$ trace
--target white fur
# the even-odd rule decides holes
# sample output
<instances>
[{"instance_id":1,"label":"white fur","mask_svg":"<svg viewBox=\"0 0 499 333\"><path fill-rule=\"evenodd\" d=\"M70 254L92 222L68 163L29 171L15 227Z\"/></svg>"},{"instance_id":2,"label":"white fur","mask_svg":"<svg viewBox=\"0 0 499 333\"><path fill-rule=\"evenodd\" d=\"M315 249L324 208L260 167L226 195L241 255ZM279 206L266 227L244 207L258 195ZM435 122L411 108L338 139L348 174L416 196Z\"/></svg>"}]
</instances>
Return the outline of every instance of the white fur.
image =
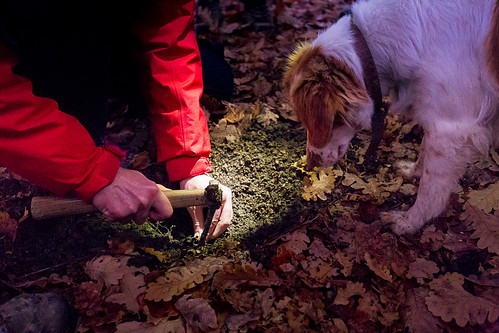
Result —
<instances>
[{"instance_id":1,"label":"white fur","mask_svg":"<svg viewBox=\"0 0 499 333\"><path fill-rule=\"evenodd\" d=\"M362 32L368 44L378 71L383 94L392 96L391 112L415 119L424 129L425 133L419 160L413 166L404 165L406 174L421 177L417 200L408 212L391 212L383 214L382 219L395 223L394 229L397 234L416 232L427 222L442 213L450 195L474 154L487 152L490 146L499 146L499 94L486 67L484 52L484 40L487 33L496 0L459 0L445 1L415 0L360 0L352 5L353 20ZM350 18L346 16L318 36L313 44L322 45L325 53L346 62L362 82L362 69L360 61L354 50ZM345 131L335 134L333 130L332 140L326 147L319 150L309 145L309 151L322 156L323 160L331 163L342 156L342 148L353 136L351 132ZM373 109L372 102L350 112L357 124L368 130Z\"/></svg>"}]
</instances>

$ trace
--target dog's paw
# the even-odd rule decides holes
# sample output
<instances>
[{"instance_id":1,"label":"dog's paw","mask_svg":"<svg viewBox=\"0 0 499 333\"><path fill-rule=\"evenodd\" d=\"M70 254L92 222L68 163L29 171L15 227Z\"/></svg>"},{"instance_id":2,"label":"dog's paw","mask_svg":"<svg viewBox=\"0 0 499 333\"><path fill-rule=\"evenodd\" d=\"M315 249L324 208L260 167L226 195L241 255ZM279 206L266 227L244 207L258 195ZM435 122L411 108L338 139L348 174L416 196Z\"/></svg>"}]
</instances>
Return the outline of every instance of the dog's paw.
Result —
<instances>
[{"instance_id":1,"label":"dog's paw","mask_svg":"<svg viewBox=\"0 0 499 333\"><path fill-rule=\"evenodd\" d=\"M400 161L395 164L396 170L397 168L397 173L404 177L406 179L411 179L415 177L419 177L419 173L417 169L418 163L416 162L402 161Z\"/></svg>"},{"instance_id":2,"label":"dog's paw","mask_svg":"<svg viewBox=\"0 0 499 333\"><path fill-rule=\"evenodd\" d=\"M404 211L392 211L388 212L383 212L380 214L380 218L383 224L390 224L393 231L396 235L412 234L418 231L421 228L415 223L411 222L408 216L408 212Z\"/></svg>"}]
</instances>

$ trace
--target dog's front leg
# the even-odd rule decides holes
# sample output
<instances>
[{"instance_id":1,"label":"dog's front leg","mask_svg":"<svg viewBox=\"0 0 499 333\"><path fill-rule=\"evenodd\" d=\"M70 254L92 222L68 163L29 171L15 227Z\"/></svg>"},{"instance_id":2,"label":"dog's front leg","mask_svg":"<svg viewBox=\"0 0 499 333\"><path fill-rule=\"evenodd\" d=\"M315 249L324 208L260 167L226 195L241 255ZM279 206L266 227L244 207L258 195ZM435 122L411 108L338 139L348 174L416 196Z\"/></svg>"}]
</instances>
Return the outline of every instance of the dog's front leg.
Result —
<instances>
[{"instance_id":1,"label":"dog's front leg","mask_svg":"<svg viewBox=\"0 0 499 333\"><path fill-rule=\"evenodd\" d=\"M393 223L393 229L396 234L402 234L413 233L417 231L427 222L432 218L436 217L442 213L446 207L450 195L457 185L458 180L464 173L470 153L464 144L460 144L458 139L438 134L427 134L424 141L424 150L419 159L423 162L421 176L416 203L406 212L395 211L383 213L381 217L384 222L389 223Z\"/></svg>"}]
</instances>

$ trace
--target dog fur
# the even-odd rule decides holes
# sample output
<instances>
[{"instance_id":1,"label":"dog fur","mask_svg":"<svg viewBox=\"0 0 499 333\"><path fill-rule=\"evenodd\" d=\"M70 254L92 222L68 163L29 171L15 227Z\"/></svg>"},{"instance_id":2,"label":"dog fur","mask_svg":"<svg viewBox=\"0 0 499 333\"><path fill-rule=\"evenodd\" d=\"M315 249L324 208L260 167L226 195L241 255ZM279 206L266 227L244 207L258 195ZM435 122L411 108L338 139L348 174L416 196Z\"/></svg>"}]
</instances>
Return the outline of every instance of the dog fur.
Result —
<instances>
[{"instance_id":1,"label":"dog fur","mask_svg":"<svg viewBox=\"0 0 499 333\"><path fill-rule=\"evenodd\" d=\"M407 177L421 177L416 202L408 211L395 211L383 213L381 219L392 224L394 232L400 234L417 232L428 220L441 214L467 165L477 153L488 153L490 146L499 147L499 93L486 59L485 44L496 0L464 0L442 1L416 0L360 0L352 5L352 19L362 32L372 54L379 76L382 94L392 98L390 112L416 120L425 131L418 162L402 164L402 170ZM374 105L364 86L361 62L354 49L354 38L351 25L351 18L348 14L322 33L311 44L301 44L289 58L283 82L298 118L307 129L307 163L309 167L333 164L344 155L350 141L359 129L370 129ZM488 39L497 42L497 34Z\"/></svg>"},{"instance_id":2,"label":"dog fur","mask_svg":"<svg viewBox=\"0 0 499 333\"><path fill-rule=\"evenodd\" d=\"M499 88L499 1L497 1L495 7L491 25L487 36L485 49L486 49L487 60L491 74L494 78Z\"/></svg>"}]
</instances>

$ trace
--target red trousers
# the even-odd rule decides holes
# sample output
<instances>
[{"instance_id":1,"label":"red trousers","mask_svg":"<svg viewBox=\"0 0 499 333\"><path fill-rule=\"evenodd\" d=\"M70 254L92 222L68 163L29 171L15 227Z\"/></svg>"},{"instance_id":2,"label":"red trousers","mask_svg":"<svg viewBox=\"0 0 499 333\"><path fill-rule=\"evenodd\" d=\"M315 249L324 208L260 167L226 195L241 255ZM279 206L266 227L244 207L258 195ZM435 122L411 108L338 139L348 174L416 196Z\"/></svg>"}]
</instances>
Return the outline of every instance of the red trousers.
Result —
<instances>
[{"instance_id":1,"label":"red trousers","mask_svg":"<svg viewBox=\"0 0 499 333\"><path fill-rule=\"evenodd\" d=\"M202 80L201 61L193 28L194 0L152 0L150 6L143 11L133 29L134 34L139 42L138 55L147 66L148 73L142 78L150 111L153 133L158 149L158 161L165 161L170 180L175 181L204 173L211 170L208 158L211 149L206 119L198 102L203 90ZM100 189L113 181L119 167L120 153L109 147L97 147L85 128L73 117L59 110L57 101L33 94L32 83L26 78L14 73L13 68L18 61L16 54L0 43L0 164L30 181L58 194L74 193L88 202Z\"/></svg>"}]
</instances>

